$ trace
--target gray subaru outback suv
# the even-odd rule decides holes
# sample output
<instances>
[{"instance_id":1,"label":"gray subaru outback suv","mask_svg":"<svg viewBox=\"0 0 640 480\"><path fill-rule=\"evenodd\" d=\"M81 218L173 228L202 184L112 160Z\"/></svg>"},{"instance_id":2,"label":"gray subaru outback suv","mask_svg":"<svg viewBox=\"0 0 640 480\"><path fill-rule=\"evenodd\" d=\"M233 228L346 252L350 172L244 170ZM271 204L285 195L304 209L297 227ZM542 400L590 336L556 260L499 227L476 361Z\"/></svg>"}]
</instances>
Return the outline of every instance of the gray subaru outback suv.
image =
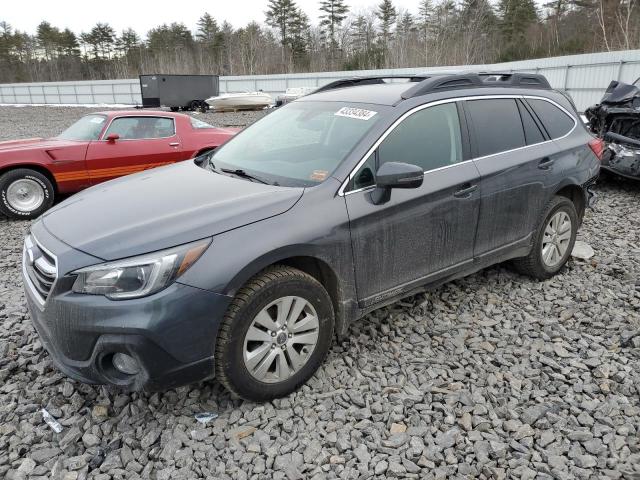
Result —
<instances>
[{"instance_id":1,"label":"gray subaru outback suv","mask_svg":"<svg viewBox=\"0 0 640 480\"><path fill-rule=\"evenodd\" d=\"M339 80L266 116L209 156L143 172L93 187L60 203L33 224L24 242L23 274L28 307L43 343L60 370L81 382L116 385L131 389L165 389L214 377L238 397L261 401L289 394L309 379L325 359L333 338L347 335L349 324L367 313L419 289L462 277L492 264L512 259L517 270L542 280L553 276L566 264L586 207L594 201L589 187L598 174L601 145L585 130L568 98L551 88L543 76L524 74L450 74L396 79L373 77Z\"/></svg>"}]
</instances>

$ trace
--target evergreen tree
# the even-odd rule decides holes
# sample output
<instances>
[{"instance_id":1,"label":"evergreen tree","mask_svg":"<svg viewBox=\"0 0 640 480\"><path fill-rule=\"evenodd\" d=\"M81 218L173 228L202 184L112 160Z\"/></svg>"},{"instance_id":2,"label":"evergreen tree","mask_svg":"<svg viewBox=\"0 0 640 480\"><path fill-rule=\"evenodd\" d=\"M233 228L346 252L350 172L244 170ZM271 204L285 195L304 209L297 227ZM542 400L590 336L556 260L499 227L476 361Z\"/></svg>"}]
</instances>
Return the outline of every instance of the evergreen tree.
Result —
<instances>
[{"instance_id":1,"label":"evergreen tree","mask_svg":"<svg viewBox=\"0 0 640 480\"><path fill-rule=\"evenodd\" d=\"M292 0L269 0L268 8L266 12L265 11L267 25L278 30L280 36L280 40L283 47L289 42L289 30L293 21L295 21L295 17L298 11L295 2Z\"/></svg>"},{"instance_id":2,"label":"evergreen tree","mask_svg":"<svg viewBox=\"0 0 640 480\"><path fill-rule=\"evenodd\" d=\"M538 21L538 15L534 0L500 0L498 7L498 11L500 19L501 32L507 46L506 58L513 60L523 58L528 50L526 37L527 31L530 26Z\"/></svg>"},{"instance_id":3,"label":"evergreen tree","mask_svg":"<svg viewBox=\"0 0 640 480\"><path fill-rule=\"evenodd\" d=\"M197 25L198 29L196 35L196 39L202 43L209 46L214 46L218 37L219 29L216 20L208 13L206 13L198 20Z\"/></svg>"},{"instance_id":4,"label":"evergreen tree","mask_svg":"<svg viewBox=\"0 0 640 480\"><path fill-rule=\"evenodd\" d=\"M174 22L169 25L164 24L149 31L147 37L147 42L150 49L155 50L176 50L180 48L190 47L193 43L193 38L191 33L187 27L182 23L178 23Z\"/></svg>"},{"instance_id":5,"label":"evergreen tree","mask_svg":"<svg viewBox=\"0 0 640 480\"><path fill-rule=\"evenodd\" d=\"M141 43L141 39L133 29L129 28L124 30L123 30L120 36L116 42L117 49L125 55L135 49L139 48Z\"/></svg>"},{"instance_id":6,"label":"evergreen tree","mask_svg":"<svg viewBox=\"0 0 640 480\"><path fill-rule=\"evenodd\" d=\"M402 13L398 20L396 28L397 35L405 39L411 35L416 30L416 24L413 16L407 11Z\"/></svg>"},{"instance_id":7,"label":"evergreen tree","mask_svg":"<svg viewBox=\"0 0 640 480\"><path fill-rule=\"evenodd\" d=\"M78 40L76 36L70 29L67 28L59 34L59 50L60 54L69 57L79 57L80 53Z\"/></svg>"},{"instance_id":8,"label":"evergreen tree","mask_svg":"<svg viewBox=\"0 0 640 480\"><path fill-rule=\"evenodd\" d=\"M418 8L417 26L418 26L420 33L420 39L423 45L424 51L424 62L425 66L429 66L429 42L432 18L434 9L432 0L420 0Z\"/></svg>"},{"instance_id":9,"label":"evergreen tree","mask_svg":"<svg viewBox=\"0 0 640 480\"><path fill-rule=\"evenodd\" d=\"M377 9L376 15L380 22L380 28L382 45L385 50L387 49L392 35L392 29L397 17L397 11L391 0L382 0Z\"/></svg>"},{"instance_id":10,"label":"evergreen tree","mask_svg":"<svg viewBox=\"0 0 640 480\"><path fill-rule=\"evenodd\" d=\"M81 34L81 39L86 45L90 46L93 53L94 59L105 59L110 58L111 55L116 42L116 34L114 29L106 23L101 23L99 22L92 28L90 32Z\"/></svg>"},{"instance_id":11,"label":"evergreen tree","mask_svg":"<svg viewBox=\"0 0 640 480\"><path fill-rule=\"evenodd\" d=\"M304 65L306 62L307 51L309 42L310 26L308 17L302 10L297 9L290 19L289 26L290 37L289 42L295 66Z\"/></svg>"},{"instance_id":12,"label":"evergreen tree","mask_svg":"<svg viewBox=\"0 0 640 480\"><path fill-rule=\"evenodd\" d=\"M322 13L320 16L320 24L319 24L333 57L334 53L337 48L336 31L341 25L345 18L349 10L348 6L345 4L344 0L321 0L319 9Z\"/></svg>"},{"instance_id":13,"label":"evergreen tree","mask_svg":"<svg viewBox=\"0 0 640 480\"><path fill-rule=\"evenodd\" d=\"M54 59L58 50L60 38L60 31L57 27L53 27L49 22L43 21L38 26L36 36L39 46L42 50L46 59L50 60Z\"/></svg>"}]
</instances>

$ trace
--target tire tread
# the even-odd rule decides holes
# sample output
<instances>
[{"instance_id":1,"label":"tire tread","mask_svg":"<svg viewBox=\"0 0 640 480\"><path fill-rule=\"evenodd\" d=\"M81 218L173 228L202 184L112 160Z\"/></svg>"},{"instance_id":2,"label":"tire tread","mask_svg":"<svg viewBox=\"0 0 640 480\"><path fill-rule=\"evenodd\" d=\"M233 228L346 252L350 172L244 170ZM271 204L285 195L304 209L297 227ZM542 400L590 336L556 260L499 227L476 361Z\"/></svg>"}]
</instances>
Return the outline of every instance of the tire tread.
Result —
<instances>
[{"instance_id":1,"label":"tire tread","mask_svg":"<svg viewBox=\"0 0 640 480\"><path fill-rule=\"evenodd\" d=\"M215 361L216 379L233 395L240 398L245 398L234 386L222 367L223 363L228 356L228 346L231 340L233 322L241 309L249 303L252 297L271 283L279 280L295 278L313 283L324 290L322 284L312 276L307 273L295 268L280 264L276 264L268 267L249 280L246 284L239 289L227 309L220 326L214 355ZM302 378L295 386L294 390L298 389L306 380Z\"/></svg>"},{"instance_id":2,"label":"tire tread","mask_svg":"<svg viewBox=\"0 0 640 480\"><path fill-rule=\"evenodd\" d=\"M571 200L565 197L556 195L546 204L538 221L535 231L535 238L532 249L527 256L515 259L512 262L516 270L520 273L527 276L541 280L550 278L553 274L551 274L542 267L538 255L538 245L540 234L545 222L551 211L563 204L568 204L572 206L575 214L575 206ZM573 228L577 228L576 224Z\"/></svg>"}]
</instances>

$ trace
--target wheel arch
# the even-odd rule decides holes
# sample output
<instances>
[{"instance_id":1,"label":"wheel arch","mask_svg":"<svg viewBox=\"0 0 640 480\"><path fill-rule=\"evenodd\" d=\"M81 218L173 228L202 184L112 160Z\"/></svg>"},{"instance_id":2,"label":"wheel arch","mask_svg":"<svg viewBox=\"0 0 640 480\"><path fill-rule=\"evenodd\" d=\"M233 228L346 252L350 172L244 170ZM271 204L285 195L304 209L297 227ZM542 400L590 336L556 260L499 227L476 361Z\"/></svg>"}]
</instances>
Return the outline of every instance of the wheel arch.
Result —
<instances>
[{"instance_id":1,"label":"wheel arch","mask_svg":"<svg viewBox=\"0 0 640 480\"><path fill-rule=\"evenodd\" d=\"M226 294L233 295L247 282L266 268L276 265L284 265L298 269L310 275L324 287L331 299L335 315L335 331L342 336L350 322L356 317L355 307L348 307L354 302L349 302L349 298L354 298L355 294L350 296L343 288L344 283L338 271L325 259L312 253L304 251L286 254L280 251L270 253L252 262L234 277L225 290Z\"/></svg>"},{"instance_id":2,"label":"wheel arch","mask_svg":"<svg viewBox=\"0 0 640 480\"><path fill-rule=\"evenodd\" d=\"M0 167L0 176L8 172L13 170L24 169L30 169L42 174L48 178L52 185L54 190L54 194L58 195L58 186L54 176L52 172L41 164L33 163L18 163L20 164L15 164L3 166Z\"/></svg>"},{"instance_id":3,"label":"wheel arch","mask_svg":"<svg viewBox=\"0 0 640 480\"><path fill-rule=\"evenodd\" d=\"M571 184L567 184L557 189L555 195L564 197L572 201L576 209L579 218L581 223L584 216L585 211L586 207L586 201L584 189L582 186L572 183Z\"/></svg>"}]
</instances>

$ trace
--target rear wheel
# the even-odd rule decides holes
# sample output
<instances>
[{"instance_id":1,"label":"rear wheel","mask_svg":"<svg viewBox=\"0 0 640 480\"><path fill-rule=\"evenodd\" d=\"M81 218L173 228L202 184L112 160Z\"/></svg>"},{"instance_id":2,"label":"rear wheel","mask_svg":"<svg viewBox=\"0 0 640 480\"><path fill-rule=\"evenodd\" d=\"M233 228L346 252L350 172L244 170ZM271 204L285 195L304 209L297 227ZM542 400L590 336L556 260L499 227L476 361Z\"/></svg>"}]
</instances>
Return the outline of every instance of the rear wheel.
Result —
<instances>
[{"instance_id":1,"label":"rear wheel","mask_svg":"<svg viewBox=\"0 0 640 480\"><path fill-rule=\"evenodd\" d=\"M329 349L333 333L334 315L331 299L321 284L311 276L299 270L285 266L275 266L267 269L248 282L238 293L232 302L221 325L216 347L216 376L225 387L237 396L254 401L264 401L287 395L297 389L310 378L324 360Z\"/></svg>"},{"instance_id":2,"label":"rear wheel","mask_svg":"<svg viewBox=\"0 0 640 480\"><path fill-rule=\"evenodd\" d=\"M52 183L46 176L39 172L31 169L25 169L21 168L6 172L0 178L0 212L12 219L32 219L37 217L53 205L54 198L54 189Z\"/></svg>"},{"instance_id":3,"label":"rear wheel","mask_svg":"<svg viewBox=\"0 0 640 480\"><path fill-rule=\"evenodd\" d=\"M570 255L574 245L579 223L578 215L574 203L566 197L556 196L547 205L542 221L539 225L537 230L533 248L528 256L515 260L513 265L522 273L538 279L547 279L559 272L566 263Z\"/></svg>"}]
</instances>

